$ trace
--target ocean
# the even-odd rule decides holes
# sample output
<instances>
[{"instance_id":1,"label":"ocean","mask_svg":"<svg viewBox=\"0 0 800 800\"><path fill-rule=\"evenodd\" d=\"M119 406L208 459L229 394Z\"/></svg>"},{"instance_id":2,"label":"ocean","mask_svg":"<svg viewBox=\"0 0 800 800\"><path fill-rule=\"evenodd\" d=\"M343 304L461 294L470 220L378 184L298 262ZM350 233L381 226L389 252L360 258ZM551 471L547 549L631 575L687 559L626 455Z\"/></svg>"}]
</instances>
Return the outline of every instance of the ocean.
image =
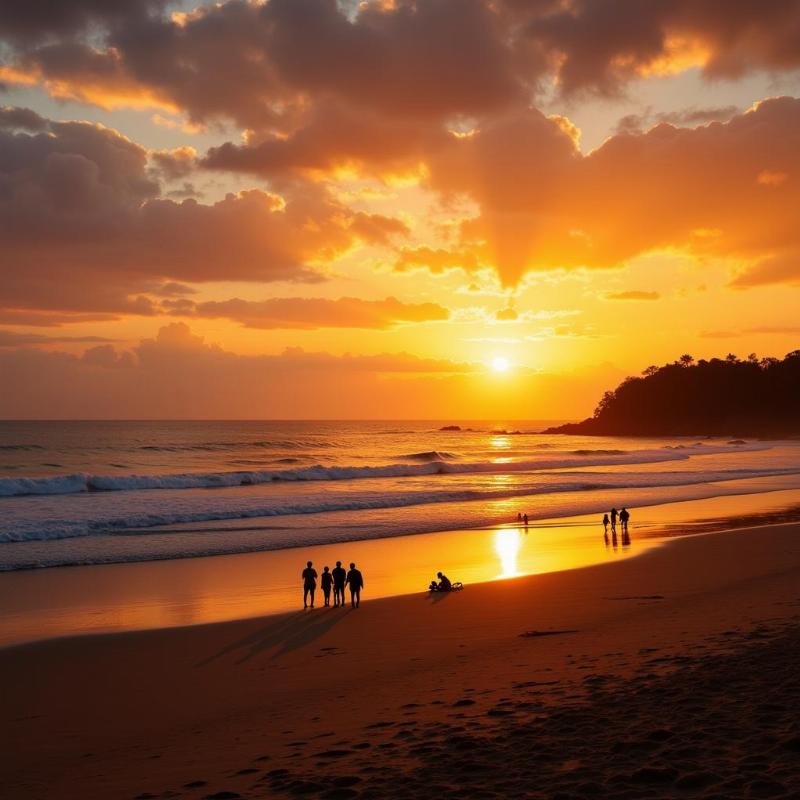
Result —
<instances>
[{"instance_id":1,"label":"ocean","mask_svg":"<svg viewBox=\"0 0 800 800\"><path fill-rule=\"evenodd\" d=\"M526 512L532 520L598 512L617 506L638 507L666 502L800 487L800 442L686 438L570 437L540 433L550 422L457 422L457 429L442 430L453 422L207 421L0 422L0 570L154 560L267 550L487 526L511 521Z\"/></svg>"}]
</instances>

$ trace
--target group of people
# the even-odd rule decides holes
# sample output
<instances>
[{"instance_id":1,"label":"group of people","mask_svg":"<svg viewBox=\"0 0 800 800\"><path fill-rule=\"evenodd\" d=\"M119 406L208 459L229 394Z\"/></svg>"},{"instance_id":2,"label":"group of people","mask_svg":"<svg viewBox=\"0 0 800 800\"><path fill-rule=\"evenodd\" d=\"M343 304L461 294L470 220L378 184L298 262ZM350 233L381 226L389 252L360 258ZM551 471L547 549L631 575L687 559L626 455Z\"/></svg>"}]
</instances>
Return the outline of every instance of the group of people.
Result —
<instances>
[{"instance_id":1,"label":"group of people","mask_svg":"<svg viewBox=\"0 0 800 800\"><path fill-rule=\"evenodd\" d=\"M608 545L608 530L610 525L613 543L616 545L617 526L617 522L619 522L623 544L630 544L628 524L629 525L630 514L624 506L619 512L614 506L609 513L604 514L602 522L604 529L604 539Z\"/></svg>"},{"instance_id":2,"label":"group of people","mask_svg":"<svg viewBox=\"0 0 800 800\"><path fill-rule=\"evenodd\" d=\"M627 533L630 514L624 506L618 513L616 508L611 508L610 517L608 513L604 514L603 520L604 532L608 532L609 522L613 533L616 529L618 519L623 533Z\"/></svg>"},{"instance_id":3,"label":"group of people","mask_svg":"<svg viewBox=\"0 0 800 800\"><path fill-rule=\"evenodd\" d=\"M529 524L529 519L527 513L517 513L517 522L523 524L527 528Z\"/></svg>"},{"instance_id":4,"label":"group of people","mask_svg":"<svg viewBox=\"0 0 800 800\"><path fill-rule=\"evenodd\" d=\"M364 587L364 579L361 571L357 569L355 563L351 562L347 572L342 566L342 561L337 561L333 571L327 566L323 567L320 583L324 598L324 606L330 606L331 592L333 592L334 607L345 606L345 587L349 588L351 607L357 609L360 605L360 597L361 591ZM308 561L306 567L302 572L304 609L309 607L314 608L314 603L318 574L314 568L312 561Z\"/></svg>"}]
</instances>

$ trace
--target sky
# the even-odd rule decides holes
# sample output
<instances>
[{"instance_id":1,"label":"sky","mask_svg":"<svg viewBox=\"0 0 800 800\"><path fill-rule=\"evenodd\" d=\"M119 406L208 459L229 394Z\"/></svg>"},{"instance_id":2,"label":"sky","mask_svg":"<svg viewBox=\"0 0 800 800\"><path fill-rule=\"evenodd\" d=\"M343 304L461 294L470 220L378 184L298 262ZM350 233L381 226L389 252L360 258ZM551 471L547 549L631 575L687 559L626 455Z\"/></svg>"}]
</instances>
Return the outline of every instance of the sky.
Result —
<instances>
[{"instance_id":1,"label":"sky","mask_svg":"<svg viewBox=\"0 0 800 800\"><path fill-rule=\"evenodd\" d=\"M0 418L285 418L572 419L590 415L600 397L627 376L681 356L782 356L800 346L800 0L364 0L233 0L197 5L189 0L0 0Z\"/></svg>"}]
</instances>

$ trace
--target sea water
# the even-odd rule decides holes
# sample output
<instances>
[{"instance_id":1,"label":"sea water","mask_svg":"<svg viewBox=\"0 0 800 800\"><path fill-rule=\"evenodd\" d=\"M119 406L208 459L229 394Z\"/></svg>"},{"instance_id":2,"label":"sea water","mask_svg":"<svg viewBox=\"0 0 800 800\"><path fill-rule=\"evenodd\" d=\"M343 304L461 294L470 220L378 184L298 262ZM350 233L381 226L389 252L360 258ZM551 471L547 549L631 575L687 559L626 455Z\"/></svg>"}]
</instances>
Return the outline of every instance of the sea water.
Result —
<instances>
[{"instance_id":1,"label":"sea water","mask_svg":"<svg viewBox=\"0 0 800 800\"><path fill-rule=\"evenodd\" d=\"M456 422L434 422L226 421L104 422L0 422L0 570L79 564L127 562L276 549L486 526L506 522L525 512L533 519L599 512L614 506L638 507L679 500L800 487L800 442L696 438L578 437L542 434L546 422Z\"/></svg>"}]
</instances>

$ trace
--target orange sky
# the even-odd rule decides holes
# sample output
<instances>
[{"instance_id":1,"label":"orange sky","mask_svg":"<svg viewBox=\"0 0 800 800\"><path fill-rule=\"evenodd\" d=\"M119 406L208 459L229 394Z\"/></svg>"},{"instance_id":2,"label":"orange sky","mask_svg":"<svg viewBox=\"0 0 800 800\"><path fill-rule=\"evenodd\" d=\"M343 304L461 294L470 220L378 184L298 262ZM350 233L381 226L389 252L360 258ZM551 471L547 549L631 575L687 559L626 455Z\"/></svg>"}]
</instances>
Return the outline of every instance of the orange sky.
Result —
<instances>
[{"instance_id":1,"label":"orange sky","mask_svg":"<svg viewBox=\"0 0 800 800\"><path fill-rule=\"evenodd\" d=\"M716 0L606 3L601 0L401 0L356 3L349 0L231 0L211 5L144 0L113 3L10 0L0 13L0 417L282 417L573 418L589 414L603 391L625 376L690 351L697 358L734 353L782 356L800 345L800 147L800 0L730 1L723 16Z\"/></svg>"}]
</instances>

